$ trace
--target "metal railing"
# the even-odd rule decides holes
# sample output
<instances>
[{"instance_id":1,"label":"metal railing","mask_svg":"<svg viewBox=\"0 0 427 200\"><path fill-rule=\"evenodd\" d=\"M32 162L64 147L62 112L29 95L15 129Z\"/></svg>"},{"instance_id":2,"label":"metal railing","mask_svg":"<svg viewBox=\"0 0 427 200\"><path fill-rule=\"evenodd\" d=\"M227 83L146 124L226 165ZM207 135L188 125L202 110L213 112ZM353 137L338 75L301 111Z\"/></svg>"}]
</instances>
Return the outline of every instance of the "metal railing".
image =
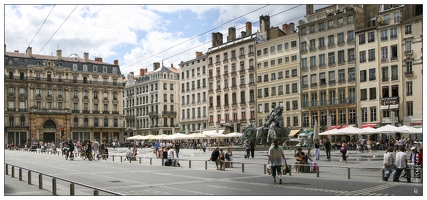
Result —
<instances>
[{"instance_id":1,"label":"metal railing","mask_svg":"<svg viewBox=\"0 0 427 200\"><path fill-rule=\"evenodd\" d=\"M70 183L70 196L75 196L75 185L78 185L87 188L93 189L93 195L95 196L99 196L99 191L118 196L123 196L125 195L119 193L89 185L81 183L67 179L45 173L11 164L7 163L5 163L5 174L9 176L9 165L11 168L11 177L14 178L15 176L15 168L18 168L18 176L20 181L24 180L22 179L23 170L26 170L28 174L28 178L27 181L30 186L32 183L31 175L34 173L38 174L38 183L39 189L43 189L43 176L49 177L52 178L52 195L57 195L57 180L65 181L66 182Z\"/></svg>"}]
</instances>

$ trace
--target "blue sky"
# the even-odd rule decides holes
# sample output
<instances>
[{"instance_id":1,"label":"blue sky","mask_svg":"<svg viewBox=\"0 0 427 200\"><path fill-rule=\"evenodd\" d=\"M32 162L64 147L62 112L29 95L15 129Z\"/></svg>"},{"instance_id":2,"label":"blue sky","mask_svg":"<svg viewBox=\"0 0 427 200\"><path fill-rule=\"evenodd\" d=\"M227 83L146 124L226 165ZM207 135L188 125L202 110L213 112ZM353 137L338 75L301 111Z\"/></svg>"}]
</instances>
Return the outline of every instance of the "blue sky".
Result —
<instances>
[{"instance_id":1,"label":"blue sky","mask_svg":"<svg viewBox=\"0 0 427 200\"><path fill-rule=\"evenodd\" d=\"M35 5L14 5L6 0L4 8L5 16L4 23L4 37L7 51L14 51L25 52L27 45L31 46L34 54L56 54L56 49L61 49L64 57L76 52L81 58L84 52L88 52L91 60L96 56L103 58L104 62L112 63L118 59L122 74L126 75L131 71L135 72L142 68L152 69L152 63L163 61L165 66L173 65L178 67L179 62L194 59L196 51L206 52L211 45L211 32L222 32L225 42L229 27L236 27L238 36L243 31L246 22L253 22L252 30L254 34L259 28L259 15L271 15L271 25L280 27L285 23L295 22L297 26L298 19L304 19L305 11L305 5L294 4L290 5L282 4L220 5L195 5L190 3L178 5L151 5L121 4L109 5L102 1L105 5L78 5L74 4L62 5L54 5L55 1L48 1ZM317 5L315 9L321 8L326 5Z\"/></svg>"}]
</instances>

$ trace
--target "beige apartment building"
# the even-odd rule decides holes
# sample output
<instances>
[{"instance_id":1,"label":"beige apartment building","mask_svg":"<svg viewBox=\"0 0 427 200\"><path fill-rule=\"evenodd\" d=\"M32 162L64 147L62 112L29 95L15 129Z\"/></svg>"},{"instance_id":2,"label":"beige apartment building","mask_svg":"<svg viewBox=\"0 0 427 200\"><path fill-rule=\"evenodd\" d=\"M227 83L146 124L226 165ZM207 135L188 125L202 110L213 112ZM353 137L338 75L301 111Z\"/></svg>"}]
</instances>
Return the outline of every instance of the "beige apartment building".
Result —
<instances>
[{"instance_id":1,"label":"beige apartment building","mask_svg":"<svg viewBox=\"0 0 427 200\"><path fill-rule=\"evenodd\" d=\"M379 124L379 126L390 124L398 126L402 125L415 126L420 126L422 123L422 87L414 87L414 84L422 85L422 68L421 51L422 35L421 31L422 27L420 20L422 17L422 12L415 13L417 6L413 5L365 5L365 10L370 12L364 16L363 22L356 25L356 48L359 58L357 64L358 71L360 72L358 79L358 106L362 124ZM420 105L417 109L413 106L415 102Z\"/></svg>"},{"instance_id":2,"label":"beige apartment building","mask_svg":"<svg viewBox=\"0 0 427 200\"><path fill-rule=\"evenodd\" d=\"M176 133L179 125L177 117L179 116L179 81L180 70L175 68L173 65L169 68L166 67L157 62L153 63L153 71L148 72L147 68L140 70L139 76L134 76L133 71L128 75L124 91L124 111L126 126L126 132L127 136L140 135L146 135L151 134L155 135L164 134L170 135Z\"/></svg>"},{"instance_id":3,"label":"beige apartment building","mask_svg":"<svg viewBox=\"0 0 427 200\"><path fill-rule=\"evenodd\" d=\"M255 70L254 66L255 62L255 34L252 34L252 23L246 22L246 31L241 31L241 37L236 38L236 29L232 27L229 31L227 38L227 42L223 43L223 37L222 33L212 33L212 46L207 50L208 68L208 81L209 127L217 129L221 126L225 128L225 131L230 131L241 132L247 124L255 122Z\"/></svg>"},{"instance_id":4,"label":"beige apartment building","mask_svg":"<svg viewBox=\"0 0 427 200\"><path fill-rule=\"evenodd\" d=\"M259 41L255 46L256 52L256 68L257 114L257 126L262 126L266 121L267 116L270 112L273 106L279 106L283 108L283 112L284 126L289 128L300 129L301 125L300 89L299 62L298 35L295 30L293 23L283 25L282 30L277 27L270 28L269 24L269 16L260 16L260 23L266 26L261 28L261 34L265 33L267 37L265 41Z\"/></svg>"},{"instance_id":5,"label":"beige apartment building","mask_svg":"<svg viewBox=\"0 0 427 200\"><path fill-rule=\"evenodd\" d=\"M208 91L207 87L208 83L207 68L207 62L206 55L201 52L196 52L196 58L187 61L183 61L179 64L181 71L180 84L181 82L181 90L179 99L181 99L181 117L180 121L181 131L187 133L199 133L208 126L207 108L208 104L207 98Z\"/></svg>"},{"instance_id":6,"label":"beige apartment building","mask_svg":"<svg viewBox=\"0 0 427 200\"><path fill-rule=\"evenodd\" d=\"M306 16L306 21L299 21L299 25L300 47L301 82L302 86L301 96L302 112L302 127L314 127L315 119L322 128L327 126L328 117L330 117L331 126L351 125L355 125L357 117L356 110L356 71L355 48L355 29L356 13L363 13L363 9L357 5L335 5L319 9L314 12L313 5L307 5Z\"/></svg>"},{"instance_id":7,"label":"beige apartment building","mask_svg":"<svg viewBox=\"0 0 427 200\"><path fill-rule=\"evenodd\" d=\"M56 56L32 54L32 48L28 47L25 53L16 52L6 52L6 44L4 57L5 63L4 69L5 77L4 103L5 111L4 115L5 127L5 143L11 143L23 145L27 142L56 142L58 146L60 141L70 138L74 141L92 140L123 141L124 126L123 121L123 78L117 60L112 64L106 63L99 57L94 60L89 60L89 53L85 52L82 59L76 53L64 58L61 50L57 50Z\"/></svg>"}]
</instances>

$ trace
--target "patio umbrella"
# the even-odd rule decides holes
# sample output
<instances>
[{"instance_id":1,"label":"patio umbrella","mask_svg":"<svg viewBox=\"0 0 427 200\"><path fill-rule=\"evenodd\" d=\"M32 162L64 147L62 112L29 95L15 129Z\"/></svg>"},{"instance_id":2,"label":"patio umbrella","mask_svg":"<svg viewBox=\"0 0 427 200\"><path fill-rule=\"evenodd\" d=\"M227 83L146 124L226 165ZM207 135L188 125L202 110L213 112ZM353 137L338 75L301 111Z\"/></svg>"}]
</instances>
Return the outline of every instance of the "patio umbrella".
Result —
<instances>
[{"instance_id":1,"label":"patio umbrella","mask_svg":"<svg viewBox=\"0 0 427 200\"><path fill-rule=\"evenodd\" d=\"M391 125L387 125L376 129L377 131L377 133L391 133L402 132L403 130L398 127Z\"/></svg>"},{"instance_id":2,"label":"patio umbrella","mask_svg":"<svg viewBox=\"0 0 427 200\"><path fill-rule=\"evenodd\" d=\"M208 138L206 135L198 133L192 133L194 134L184 135L179 137L179 139L201 139Z\"/></svg>"},{"instance_id":3,"label":"patio umbrella","mask_svg":"<svg viewBox=\"0 0 427 200\"><path fill-rule=\"evenodd\" d=\"M140 135L134 135L136 136L132 136L125 139L128 140L133 140L137 138L138 136L142 136Z\"/></svg>"},{"instance_id":4,"label":"patio umbrella","mask_svg":"<svg viewBox=\"0 0 427 200\"><path fill-rule=\"evenodd\" d=\"M159 135L156 135L151 137L150 139L155 140L162 140L167 136L169 135L163 134Z\"/></svg>"},{"instance_id":5,"label":"patio umbrella","mask_svg":"<svg viewBox=\"0 0 427 200\"><path fill-rule=\"evenodd\" d=\"M163 138L165 140L173 140L180 139L180 136L182 136L186 134L178 133L174 133L176 134L169 135Z\"/></svg>"},{"instance_id":6,"label":"patio umbrella","mask_svg":"<svg viewBox=\"0 0 427 200\"><path fill-rule=\"evenodd\" d=\"M355 127L350 126L345 128L340 129L333 134L335 135L355 135L363 133L362 129L357 128Z\"/></svg>"},{"instance_id":7,"label":"patio umbrella","mask_svg":"<svg viewBox=\"0 0 427 200\"><path fill-rule=\"evenodd\" d=\"M234 132L233 133L225 134L227 137L236 137L234 138L241 137L243 134L242 133Z\"/></svg>"},{"instance_id":8,"label":"patio umbrella","mask_svg":"<svg viewBox=\"0 0 427 200\"><path fill-rule=\"evenodd\" d=\"M415 130L411 130L410 133L411 134L422 134L423 133L422 128L415 128Z\"/></svg>"},{"instance_id":9,"label":"patio umbrella","mask_svg":"<svg viewBox=\"0 0 427 200\"><path fill-rule=\"evenodd\" d=\"M139 138L139 139L144 140L148 140L152 139L155 135L153 135L149 134L151 135L147 135L140 137Z\"/></svg>"},{"instance_id":10,"label":"patio umbrella","mask_svg":"<svg viewBox=\"0 0 427 200\"><path fill-rule=\"evenodd\" d=\"M320 135L333 135L340 129L332 129L321 133L318 134Z\"/></svg>"}]
</instances>

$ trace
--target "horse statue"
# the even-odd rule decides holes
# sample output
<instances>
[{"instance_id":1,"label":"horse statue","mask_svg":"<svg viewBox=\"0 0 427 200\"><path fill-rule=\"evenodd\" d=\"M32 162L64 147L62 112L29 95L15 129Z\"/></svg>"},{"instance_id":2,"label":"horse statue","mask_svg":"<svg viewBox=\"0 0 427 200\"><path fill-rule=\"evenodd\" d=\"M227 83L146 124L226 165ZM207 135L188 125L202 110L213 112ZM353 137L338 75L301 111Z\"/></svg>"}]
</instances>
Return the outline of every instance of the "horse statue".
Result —
<instances>
[{"instance_id":1,"label":"horse statue","mask_svg":"<svg viewBox=\"0 0 427 200\"><path fill-rule=\"evenodd\" d=\"M241 137L238 138L236 142L238 143L242 143L246 140L251 139L249 140L254 140L256 137L256 130L253 124L248 124L248 126L247 124L243 130L243 133Z\"/></svg>"},{"instance_id":2,"label":"horse statue","mask_svg":"<svg viewBox=\"0 0 427 200\"><path fill-rule=\"evenodd\" d=\"M262 144L269 143L276 138L283 142L287 139L290 132L290 129L284 127L284 120L282 116L281 116L283 112L283 107L275 107L273 104L271 112L267 115L266 119L266 123L262 126L258 128L257 127L256 141L258 144Z\"/></svg>"}]
</instances>

